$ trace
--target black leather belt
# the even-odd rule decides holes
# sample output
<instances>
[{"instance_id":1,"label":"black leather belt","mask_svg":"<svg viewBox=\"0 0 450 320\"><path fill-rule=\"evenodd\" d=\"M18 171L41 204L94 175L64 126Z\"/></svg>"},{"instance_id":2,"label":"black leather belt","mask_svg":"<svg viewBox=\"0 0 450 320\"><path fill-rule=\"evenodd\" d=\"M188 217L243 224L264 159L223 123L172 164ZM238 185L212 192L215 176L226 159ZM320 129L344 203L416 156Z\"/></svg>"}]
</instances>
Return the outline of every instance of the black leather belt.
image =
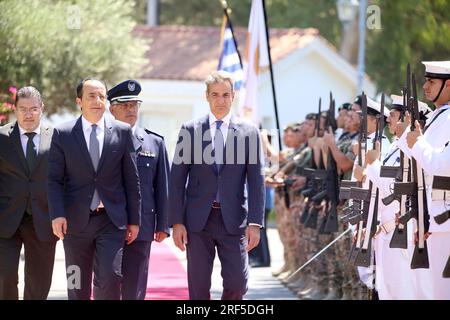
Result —
<instances>
[{"instance_id":1,"label":"black leather belt","mask_svg":"<svg viewBox=\"0 0 450 320\"><path fill-rule=\"evenodd\" d=\"M212 208L215 209L220 209L221 207L220 203L216 201L213 201Z\"/></svg>"},{"instance_id":2,"label":"black leather belt","mask_svg":"<svg viewBox=\"0 0 450 320\"><path fill-rule=\"evenodd\" d=\"M106 212L105 208L98 208L94 210L90 210L90 214L93 215L99 215L105 213L106 213Z\"/></svg>"}]
</instances>

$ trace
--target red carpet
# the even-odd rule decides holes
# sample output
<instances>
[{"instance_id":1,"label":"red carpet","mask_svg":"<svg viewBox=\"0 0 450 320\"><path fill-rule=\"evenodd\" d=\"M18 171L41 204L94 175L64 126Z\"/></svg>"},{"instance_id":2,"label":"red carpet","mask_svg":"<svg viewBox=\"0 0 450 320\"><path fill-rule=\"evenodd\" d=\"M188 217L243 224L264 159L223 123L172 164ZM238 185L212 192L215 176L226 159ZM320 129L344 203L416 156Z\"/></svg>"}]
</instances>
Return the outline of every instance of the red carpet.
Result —
<instances>
[{"instance_id":1,"label":"red carpet","mask_svg":"<svg viewBox=\"0 0 450 320\"><path fill-rule=\"evenodd\" d=\"M154 242L152 244L149 271L148 286L145 299L148 300L188 300L188 291L187 274L183 266L171 249L167 244ZM172 241L172 239L167 239L164 241Z\"/></svg>"}]
</instances>

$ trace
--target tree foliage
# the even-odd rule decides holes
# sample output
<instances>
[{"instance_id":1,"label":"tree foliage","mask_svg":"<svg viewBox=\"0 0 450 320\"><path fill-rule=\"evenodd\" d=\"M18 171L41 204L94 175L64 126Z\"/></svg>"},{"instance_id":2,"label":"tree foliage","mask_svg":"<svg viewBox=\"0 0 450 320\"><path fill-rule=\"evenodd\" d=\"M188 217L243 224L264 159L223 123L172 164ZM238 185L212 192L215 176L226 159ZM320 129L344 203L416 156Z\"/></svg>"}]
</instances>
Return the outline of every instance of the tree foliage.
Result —
<instances>
[{"instance_id":1,"label":"tree foliage","mask_svg":"<svg viewBox=\"0 0 450 320\"><path fill-rule=\"evenodd\" d=\"M450 2L446 0L422 0L418 1L402 0L391 1L383 0L371 1L380 7L382 30L367 30L367 49L366 53L367 61L367 72L376 82L379 90L388 93L400 94L400 90L404 85L407 62L415 73L419 89L422 83L424 68L420 61L437 60L449 60L450 54L450 21L447 16L450 11Z\"/></svg>"},{"instance_id":2,"label":"tree foliage","mask_svg":"<svg viewBox=\"0 0 450 320\"><path fill-rule=\"evenodd\" d=\"M96 76L111 84L128 77L135 77L147 62L144 55L148 48L143 39L137 39L131 32L136 24L132 16L132 3L125 0L100 0L92 1L84 0L62 1L40 0L2 0L0 4L0 42L2 46L0 53L0 91L4 91L11 85L18 87L33 84L43 95L48 114L60 111L66 108L73 109L75 105L75 89L78 82L83 78L90 75Z\"/></svg>"},{"instance_id":3,"label":"tree foliage","mask_svg":"<svg viewBox=\"0 0 450 320\"><path fill-rule=\"evenodd\" d=\"M368 0L370 5L374 4L380 6L381 20L381 30L366 29L366 72L376 83L379 89L389 93L399 93L404 81L407 61L411 63L412 70L416 71L418 82L425 70L419 61L426 60L448 60L450 56L450 21L448 17L450 10L450 0ZM341 26L337 16L336 0L266 0L268 23L271 28L280 28L297 27L301 28L314 27L318 29L323 37L338 47L340 42L341 32ZM193 1L175 0L161 0L161 24L211 25L220 26L222 16L222 8L219 0L197 0ZM251 3L251 0L227 0L228 4L232 11L231 17L234 25L247 26Z\"/></svg>"},{"instance_id":4,"label":"tree foliage","mask_svg":"<svg viewBox=\"0 0 450 320\"><path fill-rule=\"evenodd\" d=\"M320 29L324 37L335 43L339 40L340 25L337 16L336 6L334 0L317 0L313 1L309 0L266 0L266 6L268 18L268 22L271 28L288 28L293 27L306 28L311 27ZM160 20L161 24L175 24L207 26L212 25L220 26L222 20L223 11L220 0L197 0L193 1L175 0L161 0L160 15ZM228 6L232 11L231 18L234 25L239 26L247 27L251 5L251 0L227 0Z\"/></svg>"}]
</instances>

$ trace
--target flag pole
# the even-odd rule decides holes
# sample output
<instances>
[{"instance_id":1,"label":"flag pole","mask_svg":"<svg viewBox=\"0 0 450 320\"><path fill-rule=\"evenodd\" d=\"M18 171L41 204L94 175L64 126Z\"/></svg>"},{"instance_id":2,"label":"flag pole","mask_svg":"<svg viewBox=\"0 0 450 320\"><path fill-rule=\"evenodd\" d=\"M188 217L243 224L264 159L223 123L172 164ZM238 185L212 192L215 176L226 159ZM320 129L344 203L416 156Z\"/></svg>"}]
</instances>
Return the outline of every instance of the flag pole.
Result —
<instances>
[{"instance_id":1,"label":"flag pole","mask_svg":"<svg viewBox=\"0 0 450 320\"><path fill-rule=\"evenodd\" d=\"M268 53L269 63L271 82L272 91L274 107L275 117L278 136L279 149L280 151L282 150L281 133L278 112L276 94L275 89L273 71L271 55L269 39L269 30L267 20L267 14L266 9L265 0L262 0L263 9L264 15L265 27L267 43L267 49Z\"/></svg>"},{"instance_id":2,"label":"flag pole","mask_svg":"<svg viewBox=\"0 0 450 320\"><path fill-rule=\"evenodd\" d=\"M241 56L238 47L234 32L234 30L228 12L229 8L226 0L221 0L222 5L227 22L229 24L232 35L232 38L238 55L241 68L243 68L243 66Z\"/></svg>"}]
</instances>

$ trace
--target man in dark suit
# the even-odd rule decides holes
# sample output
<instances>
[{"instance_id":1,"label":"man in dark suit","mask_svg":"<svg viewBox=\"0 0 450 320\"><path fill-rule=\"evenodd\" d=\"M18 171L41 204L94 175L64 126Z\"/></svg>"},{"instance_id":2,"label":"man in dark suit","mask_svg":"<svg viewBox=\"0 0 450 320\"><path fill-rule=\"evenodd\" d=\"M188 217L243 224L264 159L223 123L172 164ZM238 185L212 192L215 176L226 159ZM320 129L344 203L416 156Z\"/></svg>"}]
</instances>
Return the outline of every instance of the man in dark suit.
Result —
<instances>
[{"instance_id":1,"label":"man in dark suit","mask_svg":"<svg viewBox=\"0 0 450 320\"><path fill-rule=\"evenodd\" d=\"M147 129L142 128L137 125L138 111L142 101L138 96L141 90L140 84L135 80L126 80L116 85L108 91L108 99L110 103L110 110L115 119L127 123L132 127L134 148L137 154L137 164L139 176L142 201L141 210L141 224L138 237L132 244L124 246L122 266L123 279L122 284L122 300L143 300L146 294L150 254L152 240L159 242L163 241L169 234L167 218L167 206L169 166L166 149L163 137Z\"/></svg>"},{"instance_id":2,"label":"man in dark suit","mask_svg":"<svg viewBox=\"0 0 450 320\"><path fill-rule=\"evenodd\" d=\"M52 140L49 157L49 190L48 194L50 213L54 234L64 241L68 286L68 299L91 299L92 274L94 270L94 299L120 299L121 268L124 238L129 245L135 240L139 232L140 218L140 194L135 152L132 140L132 132L129 125L104 117L106 101L106 86L102 81L87 77L77 87L77 104L81 107L82 115L77 120L69 122L55 128Z\"/></svg>"},{"instance_id":3,"label":"man in dark suit","mask_svg":"<svg viewBox=\"0 0 450 320\"><path fill-rule=\"evenodd\" d=\"M181 129L169 180L169 225L173 226L173 238L176 246L183 251L187 248L189 297L194 300L210 299L211 277L216 248L222 267L223 289L222 300L237 300L242 299L247 290L248 274L248 252L258 244L264 215L264 181L262 169L262 153L259 132L256 127L231 115L230 109L234 98L233 81L229 73L222 71L214 71L206 81L206 98L210 107L210 113L202 118L185 123ZM245 189L248 193L248 208L246 200Z\"/></svg>"},{"instance_id":4,"label":"man in dark suit","mask_svg":"<svg viewBox=\"0 0 450 320\"><path fill-rule=\"evenodd\" d=\"M47 196L47 165L48 153L53 129L47 125L41 123L41 118L44 107L40 93L33 87L24 87L17 91L15 103L15 113L17 121L0 128L0 300L11 299L18 300L18 271L20 252L23 244L25 249L25 280L24 299L46 299L50 289L54 262L55 248L57 238L53 235L48 211Z\"/></svg>"}]
</instances>

